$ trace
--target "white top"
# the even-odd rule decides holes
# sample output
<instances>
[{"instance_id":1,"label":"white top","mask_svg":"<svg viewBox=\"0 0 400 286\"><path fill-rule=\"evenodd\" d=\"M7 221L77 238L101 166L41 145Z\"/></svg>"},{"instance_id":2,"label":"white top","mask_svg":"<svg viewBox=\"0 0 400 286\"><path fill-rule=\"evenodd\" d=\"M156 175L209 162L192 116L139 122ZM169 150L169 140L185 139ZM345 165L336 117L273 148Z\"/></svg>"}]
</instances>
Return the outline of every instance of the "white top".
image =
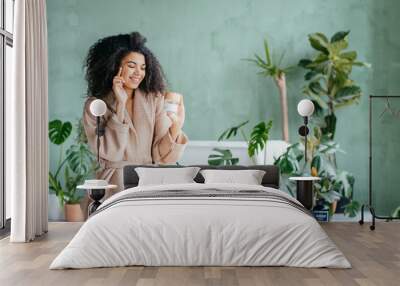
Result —
<instances>
[{"instance_id":1,"label":"white top","mask_svg":"<svg viewBox=\"0 0 400 286\"><path fill-rule=\"evenodd\" d=\"M320 177L306 176L302 177L301 176L297 177L290 177L289 180L298 181L318 181L322 179Z\"/></svg>"}]
</instances>

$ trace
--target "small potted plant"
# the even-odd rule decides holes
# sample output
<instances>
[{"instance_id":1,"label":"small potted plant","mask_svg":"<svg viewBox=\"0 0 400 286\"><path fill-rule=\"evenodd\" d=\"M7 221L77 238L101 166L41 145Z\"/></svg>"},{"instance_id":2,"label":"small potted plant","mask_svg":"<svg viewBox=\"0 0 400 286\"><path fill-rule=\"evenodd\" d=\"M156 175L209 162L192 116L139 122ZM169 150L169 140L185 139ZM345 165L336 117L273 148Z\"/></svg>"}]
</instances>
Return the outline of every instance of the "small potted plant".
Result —
<instances>
[{"instance_id":1,"label":"small potted plant","mask_svg":"<svg viewBox=\"0 0 400 286\"><path fill-rule=\"evenodd\" d=\"M269 137L269 132L272 126L272 122L271 120L267 122L262 121L253 127L249 138L243 130L243 127L250 121L246 120L248 121L243 122L236 126L227 129L219 136L218 141L227 140L232 137L236 136L239 131L242 137L246 141L248 148L248 155L253 161L255 165L257 162L256 155L263 150L266 146L267 141ZM233 156L231 151L227 149L214 148L213 151L217 152L217 154L209 154L208 161L209 165L217 166L220 165L235 165L239 163L239 159Z\"/></svg>"},{"instance_id":2,"label":"small potted plant","mask_svg":"<svg viewBox=\"0 0 400 286\"><path fill-rule=\"evenodd\" d=\"M65 218L68 221L84 221L84 216L80 206L80 201L82 197L76 189L77 185L82 183L86 178L92 175L97 168L97 164L94 156L89 149L80 120L77 125L77 136L74 143L68 147L65 153L63 152L64 144L70 136L72 132L72 124L69 122L63 122L60 120L54 120L49 123L49 138L52 143L60 147L60 154L56 172L49 172L49 182L50 192L54 193L59 199L60 206L64 206ZM61 180L61 174L65 175Z\"/></svg>"}]
</instances>

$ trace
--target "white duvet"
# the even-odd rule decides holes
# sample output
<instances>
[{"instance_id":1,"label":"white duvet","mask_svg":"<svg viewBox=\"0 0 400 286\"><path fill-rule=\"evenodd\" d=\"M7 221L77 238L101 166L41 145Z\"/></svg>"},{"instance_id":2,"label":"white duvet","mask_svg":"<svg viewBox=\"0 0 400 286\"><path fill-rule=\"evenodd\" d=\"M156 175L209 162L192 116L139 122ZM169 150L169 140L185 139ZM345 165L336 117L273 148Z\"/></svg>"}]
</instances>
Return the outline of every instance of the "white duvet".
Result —
<instances>
[{"instance_id":1,"label":"white duvet","mask_svg":"<svg viewBox=\"0 0 400 286\"><path fill-rule=\"evenodd\" d=\"M283 196L290 200L297 202L289 196L278 190L260 186L232 184L194 184L189 184L137 187L123 191L106 200L100 207L99 212L88 219L72 240L50 265L50 269L108 267L135 265L158 266L278 266L351 268L350 264L313 217L288 204L254 198L237 198L233 197L219 198L210 197L158 198L122 201L115 203L119 199L135 192L177 190L201 190L205 188L216 188L220 190L260 190Z\"/></svg>"}]
</instances>

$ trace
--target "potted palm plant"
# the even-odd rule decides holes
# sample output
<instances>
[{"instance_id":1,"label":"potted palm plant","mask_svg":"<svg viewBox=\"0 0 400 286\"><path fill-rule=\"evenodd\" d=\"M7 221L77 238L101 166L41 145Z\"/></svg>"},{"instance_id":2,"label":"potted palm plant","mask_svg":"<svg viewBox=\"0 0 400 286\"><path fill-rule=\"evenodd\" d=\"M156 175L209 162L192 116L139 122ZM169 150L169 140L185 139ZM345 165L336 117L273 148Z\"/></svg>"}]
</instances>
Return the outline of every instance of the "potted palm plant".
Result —
<instances>
[{"instance_id":1,"label":"potted palm plant","mask_svg":"<svg viewBox=\"0 0 400 286\"><path fill-rule=\"evenodd\" d=\"M84 216L80 206L81 195L77 191L76 186L80 184L88 177L92 175L97 168L97 164L95 158L89 149L80 120L77 125L77 136L74 143L64 152L64 145L72 132L72 125L69 121L63 122L60 120L54 120L49 123L49 138L51 143L59 146L59 160L55 172L49 171L49 182L50 192L54 193L59 199L60 206L64 206L65 218L68 221L83 221Z\"/></svg>"},{"instance_id":2,"label":"potted palm plant","mask_svg":"<svg viewBox=\"0 0 400 286\"><path fill-rule=\"evenodd\" d=\"M286 78L286 73L290 71L293 67L283 67L281 66L284 56L283 52L278 60L274 60L271 56L271 54L267 39L264 39L264 46L265 60L257 54L254 55L254 58L244 59L256 65L260 70L258 73L259 74L266 77L271 77L274 81L279 91L281 109L282 131L282 139L287 142L289 142L289 134L288 111L287 97Z\"/></svg>"}]
</instances>

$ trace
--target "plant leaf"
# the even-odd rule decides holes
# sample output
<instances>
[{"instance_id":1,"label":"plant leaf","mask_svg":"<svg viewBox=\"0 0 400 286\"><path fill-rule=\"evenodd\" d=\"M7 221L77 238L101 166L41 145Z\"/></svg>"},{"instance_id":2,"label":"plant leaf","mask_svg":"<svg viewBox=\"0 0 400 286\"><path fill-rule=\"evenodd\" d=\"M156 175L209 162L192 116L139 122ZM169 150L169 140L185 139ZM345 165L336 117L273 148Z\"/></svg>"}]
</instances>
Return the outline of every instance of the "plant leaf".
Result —
<instances>
[{"instance_id":1,"label":"plant leaf","mask_svg":"<svg viewBox=\"0 0 400 286\"><path fill-rule=\"evenodd\" d=\"M239 162L238 158L232 156L232 152L228 149L213 148L213 152L214 151L220 154L210 154L208 158L208 164L213 166L228 165L235 165Z\"/></svg>"},{"instance_id":2,"label":"plant leaf","mask_svg":"<svg viewBox=\"0 0 400 286\"><path fill-rule=\"evenodd\" d=\"M305 68L307 68L309 64L313 63L314 62L309 59L301 59L298 64L298 66Z\"/></svg>"},{"instance_id":3,"label":"plant leaf","mask_svg":"<svg viewBox=\"0 0 400 286\"><path fill-rule=\"evenodd\" d=\"M252 157L257 153L264 148L269 136L269 132L272 126L272 122L271 119L268 123L262 122L261 122L254 127L251 133L249 143L248 149L248 153L249 157Z\"/></svg>"},{"instance_id":4,"label":"plant leaf","mask_svg":"<svg viewBox=\"0 0 400 286\"><path fill-rule=\"evenodd\" d=\"M358 213L359 208L360 210L360 205L358 201L352 200L350 203L345 206L344 210L344 214L350 217L355 217Z\"/></svg>"},{"instance_id":5,"label":"plant leaf","mask_svg":"<svg viewBox=\"0 0 400 286\"><path fill-rule=\"evenodd\" d=\"M346 31L340 31L334 34L331 38L330 42L333 43L344 39L350 32L350 30Z\"/></svg>"},{"instance_id":6,"label":"plant leaf","mask_svg":"<svg viewBox=\"0 0 400 286\"><path fill-rule=\"evenodd\" d=\"M61 120L54 120L49 122L49 138L52 143L57 145L61 145L62 144L67 140L71 133L72 129L72 124L68 121L63 123Z\"/></svg>"},{"instance_id":7,"label":"plant leaf","mask_svg":"<svg viewBox=\"0 0 400 286\"><path fill-rule=\"evenodd\" d=\"M343 58L344 58L350 61L354 61L357 57L357 52L355 51L348 51L350 52L345 52L340 54L340 57Z\"/></svg>"},{"instance_id":8,"label":"plant leaf","mask_svg":"<svg viewBox=\"0 0 400 286\"><path fill-rule=\"evenodd\" d=\"M219 136L218 141L226 140L234 136L236 136L239 129L246 125L249 121L250 120L246 120L238 125L227 129L228 130L223 131L223 133Z\"/></svg>"},{"instance_id":9,"label":"plant leaf","mask_svg":"<svg viewBox=\"0 0 400 286\"><path fill-rule=\"evenodd\" d=\"M86 144L81 144L77 145L71 145L66 153L68 160L68 165L74 173L78 175L85 176L92 171L95 160L94 156Z\"/></svg>"},{"instance_id":10,"label":"plant leaf","mask_svg":"<svg viewBox=\"0 0 400 286\"><path fill-rule=\"evenodd\" d=\"M270 49L269 48L267 39L265 37L264 42L264 47L266 59L267 64L271 66L272 64L270 53Z\"/></svg>"},{"instance_id":11,"label":"plant leaf","mask_svg":"<svg viewBox=\"0 0 400 286\"><path fill-rule=\"evenodd\" d=\"M314 33L309 35L309 41L312 47L317 50L322 52L327 55L328 53L329 55L328 46L328 40L324 34L320 33Z\"/></svg>"}]
</instances>

